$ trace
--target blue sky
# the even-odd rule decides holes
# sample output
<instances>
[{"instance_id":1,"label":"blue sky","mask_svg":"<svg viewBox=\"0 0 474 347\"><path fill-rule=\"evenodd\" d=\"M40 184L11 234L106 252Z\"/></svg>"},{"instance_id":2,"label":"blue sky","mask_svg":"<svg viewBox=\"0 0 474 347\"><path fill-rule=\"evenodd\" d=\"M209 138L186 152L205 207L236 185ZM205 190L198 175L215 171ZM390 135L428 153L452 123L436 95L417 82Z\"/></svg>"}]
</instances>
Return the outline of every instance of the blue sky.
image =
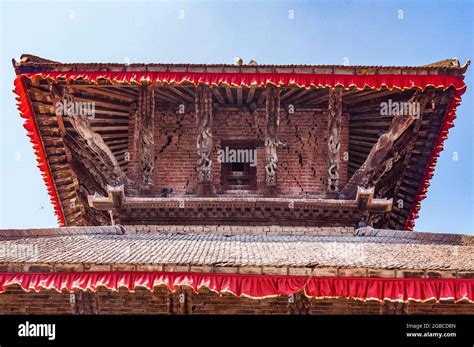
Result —
<instances>
[{"instance_id":1,"label":"blue sky","mask_svg":"<svg viewBox=\"0 0 474 347\"><path fill-rule=\"evenodd\" d=\"M473 58L473 33L474 7L472 1L348 1L266 1L124 2L101 1L73 2L2 2L0 6L1 15L0 68L1 83L0 182L0 228L56 226L56 219L38 169L11 91L14 78L11 60L26 52L62 62L103 62L232 63L235 56L243 57L245 61L253 59L259 63L280 64L342 64L346 57L350 65L421 65L456 56L463 64L468 57ZM466 76L467 89L457 113L458 117L446 143L416 224L416 230L457 233L474 233L473 172L474 155L473 124L473 66ZM295 18L289 19L289 11L293 11ZM403 19L399 18L399 10L403 11ZM453 160L456 151L459 160Z\"/></svg>"}]
</instances>

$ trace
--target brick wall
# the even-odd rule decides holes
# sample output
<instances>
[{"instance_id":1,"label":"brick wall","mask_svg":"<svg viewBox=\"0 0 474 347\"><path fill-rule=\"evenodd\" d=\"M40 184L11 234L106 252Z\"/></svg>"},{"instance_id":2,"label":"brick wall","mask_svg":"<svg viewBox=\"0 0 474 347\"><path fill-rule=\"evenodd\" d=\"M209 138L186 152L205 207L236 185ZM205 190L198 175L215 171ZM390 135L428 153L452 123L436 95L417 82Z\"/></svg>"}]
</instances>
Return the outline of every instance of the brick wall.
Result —
<instances>
[{"instance_id":1,"label":"brick wall","mask_svg":"<svg viewBox=\"0 0 474 347\"><path fill-rule=\"evenodd\" d=\"M195 170L197 158L196 149L196 139L197 137L195 115L191 113L180 114L169 110L164 112L158 112L155 117L155 170L154 174L156 187L158 194L162 187L168 187L173 188L174 192L178 194L192 193L195 188L196 174Z\"/></svg>"},{"instance_id":2,"label":"brick wall","mask_svg":"<svg viewBox=\"0 0 474 347\"><path fill-rule=\"evenodd\" d=\"M474 305L467 303L458 303L450 302L436 303L432 302L424 303L413 302L405 303L398 303L370 301L364 301L349 299L309 299L300 292L291 297L285 296L263 299L239 298L229 293L225 293L221 296L205 288L201 289L199 293L195 293L187 287L179 287L173 294L165 287L156 287L154 293L142 288L136 288L135 293L129 293L125 288L115 292L100 287L96 293L76 291L72 294L65 292L61 293L51 290L42 290L38 293L34 292L25 292L18 286L12 286L0 295L0 314L474 314Z\"/></svg>"},{"instance_id":3,"label":"brick wall","mask_svg":"<svg viewBox=\"0 0 474 347\"><path fill-rule=\"evenodd\" d=\"M278 166L277 191L282 194L317 195L325 196L327 177L327 160L326 156L327 140L327 114L319 111L297 110L292 114L282 111L278 136L289 144L289 148L278 148L279 162ZM171 187L176 194L190 194L196 192L196 127L194 114L192 111L181 114L174 111L161 110L155 113L155 184L157 194L164 187ZM264 178L265 155L263 143L265 135L265 109L260 109L254 114L245 111L220 109L215 111L213 118L214 147L213 156L213 173L215 189L220 192L221 166L217 159L217 150L221 148L221 140L256 140L261 142L257 149L257 189L263 191L265 187ZM343 116L341 154L341 187L347 180L347 162L342 159L343 153L348 151L348 118ZM131 120L129 138L131 158L129 165L130 176L134 181L137 164L133 146L133 120Z\"/></svg>"}]
</instances>

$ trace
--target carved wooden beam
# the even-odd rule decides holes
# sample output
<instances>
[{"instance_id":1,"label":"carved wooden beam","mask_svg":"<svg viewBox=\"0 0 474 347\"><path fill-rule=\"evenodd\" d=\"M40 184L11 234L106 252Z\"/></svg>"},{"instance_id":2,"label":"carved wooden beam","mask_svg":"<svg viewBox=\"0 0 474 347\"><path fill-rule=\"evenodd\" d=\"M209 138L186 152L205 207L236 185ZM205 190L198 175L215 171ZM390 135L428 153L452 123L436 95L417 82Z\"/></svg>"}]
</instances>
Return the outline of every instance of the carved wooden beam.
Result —
<instances>
[{"instance_id":1,"label":"carved wooden beam","mask_svg":"<svg viewBox=\"0 0 474 347\"><path fill-rule=\"evenodd\" d=\"M65 146L71 153L73 158L70 162L71 167L78 177L81 177L81 184L86 184L91 191L98 192L104 191L108 184L113 184L111 179L113 175L113 171L106 166L98 165L94 153L86 146L84 142L76 138L67 133L63 140Z\"/></svg>"},{"instance_id":2,"label":"carved wooden beam","mask_svg":"<svg viewBox=\"0 0 474 347\"><path fill-rule=\"evenodd\" d=\"M269 86L266 91L266 121L265 144L265 181L268 186L276 186L277 180L277 165L278 161L277 148L280 145L286 145L277 136L280 117L280 94L281 90L278 88L273 86Z\"/></svg>"},{"instance_id":3,"label":"carved wooden beam","mask_svg":"<svg viewBox=\"0 0 474 347\"><path fill-rule=\"evenodd\" d=\"M155 108L154 97L154 88L150 85L142 85L140 89L138 102L138 106L132 103L131 112L135 120L134 137L134 146L135 158L137 162L136 183L139 193L149 193L152 189L154 185L154 179L153 179L155 159L154 158L154 112Z\"/></svg>"},{"instance_id":4,"label":"carved wooden beam","mask_svg":"<svg viewBox=\"0 0 474 347\"><path fill-rule=\"evenodd\" d=\"M124 186L123 185L119 186L107 186L106 193L107 191L107 197L96 193L87 197L89 207L99 212L104 211L108 212L111 225L120 224L120 214L118 210L121 208L125 200Z\"/></svg>"},{"instance_id":5,"label":"carved wooden beam","mask_svg":"<svg viewBox=\"0 0 474 347\"><path fill-rule=\"evenodd\" d=\"M359 210L363 212L374 212L379 213L388 212L392 210L393 199L378 199L374 198L375 187L365 189L361 187L357 187L356 195L355 200Z\"/></svg>"},{"instance_id":6,"label":"carved wooden beam","mask_svg":"<svg viewBox=\"0 0 474 347\"><path fill-rule=\"evenodd\" d=\"M388 157L392 151L395 142L399 139L418 117L413 114L399 114L394 116L391 124L387 132L380 136L377 142L372 148L368 156L365 161L361 166L354 174L341 192L340 196L346 199L352 199L356 194L358 186L362 187L375 186L377 179L382 176L376 174L382 166L387 165L390 170L392 166ZM408 102L414 105L419 104L420 115L423 113L427 103L432 97L433 93L427 93L423 95L417 91L413 95Z\"/></svg>"},{"instance_id":7,"label":"carved wooden beam","mask_svg":"<svg viewBox=\"0 0 474 347\"><path fill-rule=\"evenodd\" d=\"M404 154L403 164L405 167L408 166L413 153L414 148L420 132L425 113L426 112L421 112L419 118L414 121L413 131L409 137L405 135L407 137L402 145ZM437 104L441 103L441 98L436 96L436 94L433 90L432 92L428 93L424 99L425 103L420 106L425 110L430 103L433 111ZM399 196L400 189L402 185L402 182L405 178L405 173L398 175L398 178L394 184L393 195L391 196L395 197ZM386 223L383 227L390 228L389 223L394 215L394 211L390 211L392 212L386 217ZM454 91L450 91L447 95L453 96Z\"/></svg>"},{"instance_id":8,"label":"carved wooden beam","mask_svg":"<svg viewBox=\"0 0 474 347\"><path fill-rule=\"evenodd\" d=\"M195 111L197 131L197 153L198 157L197 162L197 171L198 193L200 195L213 195L212 176L212 156L213 144L212 121L213 106L212 101L212 90L207 86L201 85L196 88L195 101Z\"/></svg>"},{"instance_id":9,"label":"carved wooden beam","mask_svg":"<svg viewBox=\"0 0 474 347\"><path fill-rule=\"evenodd\" d=\"M342 89L338 88L332 88L329 93L328 108L328 150L327 155L328 165L328 169L327 192L334 193L339 191L339 183L340 175L339 171L340 165L341 130L342 118Z\"/></svg>"},{"instance_id":10,"label":"carved wooden beam","mask_svg":"<svg viewBox=\"0 0 474 347\"><path fill-rule=\"evenodd\" d=\"M105 196L99 194L89 195L88 200L89 206L93 207L98 210L103 210L107 211L111 210L115 208L120 208L125 200L125 196L124 189L123 185L121 186L107 186L106 191L107 195Z\"/></svg>"}]
</instances>

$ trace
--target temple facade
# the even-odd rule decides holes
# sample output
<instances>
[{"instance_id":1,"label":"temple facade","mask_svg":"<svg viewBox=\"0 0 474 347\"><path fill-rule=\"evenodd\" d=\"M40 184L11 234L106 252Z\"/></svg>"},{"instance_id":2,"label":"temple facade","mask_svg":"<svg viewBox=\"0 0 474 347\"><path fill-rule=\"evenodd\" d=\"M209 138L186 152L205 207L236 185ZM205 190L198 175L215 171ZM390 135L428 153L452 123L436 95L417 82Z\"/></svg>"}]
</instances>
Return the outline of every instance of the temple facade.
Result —
<instances>
[{"instance_id":1,"label":"temple facade","mask_svg":"<svg viewBox=\"0 0 474 347\"><path fill-rule=\"evenodd\" d=\"M14 92L58 219L59 229L0 230L0 271L0 313L168 313L175 314L250 313L379 314L474 313L474 237L460 234L440 234L412 231L438 157L466 87L463 81L469 62L462 67L456 58L418 67L273 65L121 64L66 64L24 54L18 62L12 61L17 75Z\"/></svg>"}]
</instances>

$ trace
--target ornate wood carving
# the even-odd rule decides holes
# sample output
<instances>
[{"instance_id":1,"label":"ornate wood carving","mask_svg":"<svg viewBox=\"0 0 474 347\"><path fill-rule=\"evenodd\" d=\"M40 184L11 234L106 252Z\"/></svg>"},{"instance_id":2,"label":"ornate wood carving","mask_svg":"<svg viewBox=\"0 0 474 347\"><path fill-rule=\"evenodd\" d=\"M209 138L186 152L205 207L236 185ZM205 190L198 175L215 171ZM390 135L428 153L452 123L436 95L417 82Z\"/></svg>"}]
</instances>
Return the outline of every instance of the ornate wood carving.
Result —
<instances>
[{"instance_id":1,"label":"ornate wood carving","mask_svg":"<svg viewBox=\"0 0 474 347\"><path fill-rule=\"evenodd\" d=\"M72 111L67 107L63 107L62 117L66 116L66 119L70 122L74 129L87 146L89 150L93 152L99 162L107 167L111 168L113 173L112 178L113 183L117 185L126 182L126 177L113 153L99 134L95 132L92 128L89 115L78 114ZM67 94L59 86L51 85L50 88L53 102L63 102L64 105L75 103L73 95ZM80 145L80 141L76 143Z\"/></svg>"},{"instance_id":2,"label":"ornate wood carving","mask_svg":"<svg viewBox=\"0 0 474 347\"><path fill-rule=\"evenodd\" d=\"M74 314L85 315L98 314L98 304L96 295L94 292L88 291L76 290L73 295L74 295L74 299L73 304Z\"/></svg>"},{"instance_id":3,"label":"ornate wood carving","mask_svg":"<svg viewBox=\"0 0 474 347\"><path fill-rule=\"evenodd\" d=\"M395 142L400 138L413 123L416 119L414 115L401 115L395 115L387 132L380 136L377 142L372 148L368 156L365 161L361 166L354 174L341 192L341 196L347 199L353 198L357 191L357 186L365 187L374 186L380 177L392 168L393 162L399 160L396 156L396 152L393 151ZM420 102L420 117L427 103L432 97L432 93L427 93L422 96L418 91L407 101L411 103ZM382 175L376 175L383 166L385 170ZM390 155L394 158L386 158Z\"/></svg>"},{"instance_id":4,"label":"ornate wood carving","mask_svg":"<svg viewBox=\"0 0 474 347\"><path fill-rule=\"evenodd\" d=\"M83 175L81 179L83 183L86 183L92 190L100 192L105 191L106 185L113 183L110 179L110 175L113 175L113 171L106 167L102 167L96 163L96 158L91 150L86 146L84 142L76 138L67 133L63 140L65 146L72 154L71 166L78 176Z\"/></svg>"},{"instance_id":5,"label":"ornate wood carving","mask_svg":"<svg viewBox=\"0 0 474 347\"><path fill-rule=\"evenodd\" d=\"M109 218L102 212L88 207L87 196L96 193L105 194L109 178L114 172L107 172L107 168L98 166L95 160L95 157L91 151L87 149L87 146L78 144L79 140L66 133L63 139L64 145L72 155L72 159L69 163L78 180L79 184L76 190L77 195L86 220L92 225L105 225L109 224Z\"/></svg>"},{"instance_id":6,"label":"ornate wood carving","mask_svg":"<svg viewBox=\"0 0 474 347\"><path fill-rule=\"evenodd\" d=\"M197 164L197 176L198 184L212 184L212 160L211 156L213 147L212 120L212 113L213 109L212 98L212 93L209 87L201 85L196 90L195 103L195 107L197 131L197 153L198 157Z\"/></svg>"},{"instance_id":7,"label":"ornate wood carving","mask_svg":"<svg viewBox=\"0 0 474 347\"><path fill-rule=\"evenodd\" d=\"M280 117L280 91L277 87L271 86L267 88L266 109L266 122L265 145L265 178L267 186L275 186L277 182L277 166L278 160L277 149L279 145L287 146L284 142L279 139L277 135Z\"/></svg>"},{"instance_id":8,"label":"ornate wood carving","mask_svg":"<svg viewBox=\"0 0 474 347\"><path fill-rule=\"evenodd\" d=\"M72 114L68 115L68 119L80 137L84 139L90 149L94 152L101 162L107 166L112 168L114 175L112 179L113 183L117 185L126 182L126 177L113 153L104 141L100 135L92 130L90 122L87 116L86 116Z\"/></svg>"},{"instance_id":9,"label":"ornate wood carving","mask_svg":"<svg viewBox=\"0 0 474 347\"><path fill-rule=\"evenodd\" d=\"M328 104L328 152L327 156L328 160L328 169L327 192L339 192L339 183L340 175L339 171L340 165L341 129L342 117L342 89L338 88L330 89Z\"/></svg>"},{"instance_id":10,"label":"ornate wood carving","mask_svg":"<svg viewBox=\"0 0 474 347\"><path fill-rule=\"evenodd\" d=\"M403 156L403 167L408 167L420 132L424 117L425 112L420 112L420 117L414 121L413 130L410 134L406 134L403 142L398 147L402 149L400 151ZM405 172L396 172L392 175L397 180L392 179L393 185L393 189L392 196L399 196L400 189L403 183L403 180L406 179ZM435 109L435 105L440 103L439 97L436 97L436 93L432 91L424 97L424 101L420 106L422 110L425 110L428 105L432 102L432 109ZM381 228L393 228L390 223L394 223L395 211L392 210L385 220L383 225L380 225ZM409 183L414 189L418 189L418 183L414 182ZM447 93L447 95L453 96L453 91ZM379 185L386 184L382 179ZM402 224L403 228L406 225Z\"/></svg>"},{"instance_id":11,"label":"ornate wood carving","mask_svg":"<svg viewBox=\"0 0 474 347\"><path fill-rule=\"evenodd\" d=\"M299 315L305 315L309 314L310 302L308 298L302 293L298 292L289 296L288 301L288 314Z\"/></svg>"},{"instance_id":12,"label":"ornate wood carving","mask_svg":"<svg viewBox=\"0 0 474 347\"><path fill-rule=\"evenodd\" d=\"M137 182L137 187L139 192L150 191L153 186L154 158L154 88L150 85L141 86L139 95L138 106L132 103L131 112L135 118L134 141L136 159L138 163Z\"/></svg>"}]
</instances>

